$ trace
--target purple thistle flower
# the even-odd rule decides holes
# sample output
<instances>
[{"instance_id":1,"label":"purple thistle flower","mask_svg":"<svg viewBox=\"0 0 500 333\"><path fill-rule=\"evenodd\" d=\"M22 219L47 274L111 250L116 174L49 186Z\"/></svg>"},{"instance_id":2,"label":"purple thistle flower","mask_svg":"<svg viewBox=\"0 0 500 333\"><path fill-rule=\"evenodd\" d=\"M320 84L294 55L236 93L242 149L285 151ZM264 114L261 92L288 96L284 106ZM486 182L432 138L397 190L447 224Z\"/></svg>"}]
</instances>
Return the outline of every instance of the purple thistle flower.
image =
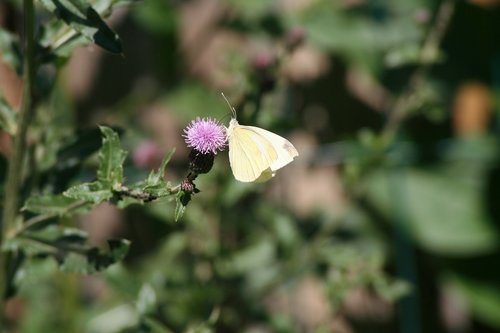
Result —
<instances>
[{"instance_id":1,"label":"purple thistle flower","mask_svg":"<svg viewBox=\"0 0 500 333\"><path fill-rule=\"evenodd\" d=\"M226 145L226 129L214 119L208 118L200 118L198 117L189 124L184 130L184 134L183 136L188 147L190 147L204 154L213 153L211 154L216 154L218 150L223 151Z\"/></svg>"}]
</instances>

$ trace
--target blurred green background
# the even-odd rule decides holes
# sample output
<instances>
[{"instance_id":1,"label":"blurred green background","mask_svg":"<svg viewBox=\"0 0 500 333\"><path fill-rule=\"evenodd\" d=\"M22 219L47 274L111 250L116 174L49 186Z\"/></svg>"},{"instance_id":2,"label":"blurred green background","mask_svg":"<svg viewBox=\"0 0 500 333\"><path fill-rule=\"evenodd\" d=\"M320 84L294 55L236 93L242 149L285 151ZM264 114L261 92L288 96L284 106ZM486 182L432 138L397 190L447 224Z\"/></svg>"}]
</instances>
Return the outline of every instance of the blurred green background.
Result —
<instances>
[{"instance_id":1,"label":"blurred green background","mask_svg":"<svg viewBox=\"0 0 500 333\"><path fill-rule=\"evenodd\" d=\"M27 258L15 278L18 294L9 300L7 314L15 333L201 332L289 333L419 332L500 332L500 128L498 122L500 90L500 0L441 1L421 0L167 0L119 1L91 0L94 8L113 8L106 22L121 36L123 56L112 55L94 45L85 45L70 52L64 49L39 69L39 106L30 134L35 186L41 192L59 193L69 185L93 179L96 158L89 157L77 168L68 167L72 162L58 151L87 133L89 153L98 149L99 134L91 131L100 123L123 129L121 141L129 152L124 171L128 181L143 179L174 146L176 151L165 177L176 184L186 175L189 151L181 137L183 128L196 117L214 117L227 125L230 113L219 93L224 92L238 112L239 123L262 127L286 137L297 147L300 156L266 184L241 184L232 178L226 151L217 155L213 170L195 181L201 192L193 197L181 221L174 222L174 203L164 200L120 209L106 202L86 214L60 222L86 229L93 244L102 245L110 238L123 237L132 241L126 260L94 275L81 275L59 271L55 261L35 256ZM20 104L21 85L7 35L0 36L0 94L16 109ZM0 27L15 35L22 27L21 3L14 0L0 0ZM46 10L37 5L40 41L55 26ZM5 133L0 140L2 156L9 156L10 141Z\"/></svg>"}]
</instances>

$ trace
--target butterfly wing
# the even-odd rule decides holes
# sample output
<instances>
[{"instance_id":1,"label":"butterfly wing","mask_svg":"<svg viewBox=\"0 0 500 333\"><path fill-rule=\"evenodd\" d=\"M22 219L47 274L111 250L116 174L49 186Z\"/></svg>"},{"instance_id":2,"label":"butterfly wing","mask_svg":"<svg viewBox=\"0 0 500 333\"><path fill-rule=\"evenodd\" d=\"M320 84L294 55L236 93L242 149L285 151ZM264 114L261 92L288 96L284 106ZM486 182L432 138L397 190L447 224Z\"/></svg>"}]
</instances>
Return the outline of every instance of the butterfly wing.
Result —
<instances>
[{"instance_id":1,"label":"butterfly wing","mask_svg":"<svg viewBox=\"0 0 500 333\"><path fill-rule=\"evenodd\" d=\"M270 166L272 171L274 172L292 162L294 158L298 156L298 153L295 147L286 139L274 133L258 127L248 126L241 126L258 134L263 137L269 142L271 143L277 154L277 158Z\"/></svg>"},{"instance_id":2,"label":"butterfly wing","mask_svg":"<svg viewBox=\"0 0 500 333\"><path fill-rule=\"evenodd\" d=\"M237 125L230 131L229 140L229 158L234 177L238 180L244 182L254 182L261 176L266 169L269 169L272 164L278 157L278 155L272 144L258 133L248 129L243 126Z\"/></svg>"},{"instance_id":3,"label":"butterfly wing","mask_svg":"<svg viewBox=\"0 0 500 333\"><path fill-rule=\"evenodd\" d=\"M229 149L229 157L232 171L236 179L243 182L263 182L273 177L276 171L292 161L298 154L297 150L289 141L278 135L260 128L251 126L241 126L233 118L228 129Z\"/></svg>"}]
</instances>

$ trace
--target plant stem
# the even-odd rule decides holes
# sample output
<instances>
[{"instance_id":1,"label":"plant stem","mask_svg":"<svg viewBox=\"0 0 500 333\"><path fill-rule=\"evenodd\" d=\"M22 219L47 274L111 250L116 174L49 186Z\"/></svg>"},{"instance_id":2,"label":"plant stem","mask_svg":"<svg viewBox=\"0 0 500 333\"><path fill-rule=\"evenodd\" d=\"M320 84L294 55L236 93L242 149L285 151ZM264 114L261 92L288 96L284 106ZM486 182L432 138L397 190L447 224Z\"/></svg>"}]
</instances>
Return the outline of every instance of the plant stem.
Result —
<instances>
[{"instance_id":1,"label":"plant stem","mask_svg":"<svg viewBox=\"0 0 500 333\"><path fill-rule=\"evenodd\" d=\"M35 23L34 4L34 0L24 0L23 12L24 16L24 64L23 93L22 104L19 117L18 129L13 141L13 148L8 167L6 184L4 196L4 206L2 224L0 231L0 241L3 243L9 232L13 229L18 211L18 201L19 193L23 172L23 162L26 150L26 138L27 132L33 112L33 99L35 67L34 52L34 27ZM6 257L4 252L0 250L0 308L2 312L0 316L0 327L3 327L3 308L5 303L6 279Z\"/></svg>"}]
</instances>

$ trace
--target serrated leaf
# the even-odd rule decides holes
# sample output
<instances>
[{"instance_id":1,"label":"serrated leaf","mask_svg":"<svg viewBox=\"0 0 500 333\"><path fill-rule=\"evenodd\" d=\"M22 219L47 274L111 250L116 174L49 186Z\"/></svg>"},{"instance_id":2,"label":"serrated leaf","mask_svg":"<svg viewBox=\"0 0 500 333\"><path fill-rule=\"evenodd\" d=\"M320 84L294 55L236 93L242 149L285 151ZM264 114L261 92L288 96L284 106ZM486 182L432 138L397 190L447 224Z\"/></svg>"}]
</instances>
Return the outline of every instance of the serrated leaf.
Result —
<instances>
[{"instance_id":1,"label":"serrated leaf","mask_svg":"<svg viewBox=\"0 0 500 333\"><path fill-rule=\"evenodd\" d=\"M20 235L7 241L4 248L11 250L21 251L30 256L50 255L59 256L63 250L69 248L75 251L84 251L88 250L88 246L85 243L88 237L87 233L79 229L64 227L57 225L49 225L42 229L25 231Z\"/></svg>"},{"instance_id":2,"label":"serrated leaf","mask_svg":"<svg viewBox=\"0 0 500 333\"><path fill-rule=\"evenodd\" d=\"M22 64L23 64L21 48L19 42L18 37L5 30L0 28L0 52L2 55L2 60L14 68L18 74L22 73Z\"/></svg>"},{"instance_id":3,"label":"serrated leaf","mask_svg":"<svg viewBox=\"0 0 500 333\"><path fill-rule=\"evenodd\" d=\"M95 204L98 204L104 201L108 200L112 198L113 194L110 188L106 188L105 185L100 182L95 182L91 183L84 183L76 185L70 188L63 193L63 195L69 198L91 202Z\"/></svg>"},{"instance_id":4,"label":"serrated leaf","mask_svg":"<svg viewBox=\"0 0 500 333\"><path fill-rule=\"evenodd\" d=\"M98 127L76 132L69 138L68 143L61 147L57 152L57 163L40 176L40 178L46 180L46 186L52 188L55 193L62 192L68 188L70 180L75 178L78 173L83 162L90 156L99 150L102 145L102 137L100 129Z\"/></svg>"},{"instance_id":5,"label":"serrated leaf","mask_svg":"<svg viewBox=\"0 0 500 333\"><path fill-rule=\"evenodd\" d=\"M151 172L148 177L146 182L147 186L154 186L160 183L163 179L166 167L175 152L175 148L170 152L168 153L162 161L162 162L159 168L155 171L151 171Z\"/></svg>"},{"instance_id":6,"label":"serrated leaf","mask_svg":"<svg viewBox=\"0 0 500 333\"><path fill-rule=\"evenodd\" d=\"M12 135L16 134L17 128L17 114L11 106L7 102L4 98L0 96L0 128L4 130L8 133Z\"/></svg>"},{"instance_id":7,"label":"serrated leaf","mask_svg":"<svg viewBox=\"0 0 500 333\"><path fill-rule=\"evenodd\" d=\"M34 256L55 254L57 251L57 249L50 245L30 239L21 237L17 237L15 238L11 238L6 240L2 246L2 250L7 251L21 251L29 256Z\"/></svg>"},{"instance_id":8,"label":"serrated leaf","mask_svg":"<svg viewBox=\"0 0 500 333\"><path fill-rule=\"evenodd\" d=\"M121 148L119 136L115 131L108 127L102 126L99 128L104 136L102 146L99 152L99 167L97 173L98 180L104 183L111 184L111 187L122 184L123 180L123 164L128 153Z\"/></svg>"},{"instance_id":9,"label":"serrated leaf","mask_svg":"<svg viewBox=\"0 0 500 333\"><path fill-rule=\"evenodd\" d=\"M73 249L85 250L89 248L84 244L88 238L88 233L80 229L61 226L62 225L50 225L38 230L32 230L24 232L21 237L32 240L51 245L52 247L59 248L65 248L67 245Z\"/></svg>"},{"instance_id":10,"label":"serrated leaf","mask_svg":"<svg viewBox=\"0 0 500 333\"><path fill-rule=\"evenodd\" d=\"M34 213L41 214L55 214L60 216L68 213L74 204L80 200L74 198L68 197L61 195L37 195L29 198L25 203L23 209ZM78 211L81 212L85 210L85 208L83 208Z\"/></svg>"},{"instance_id":11,"label":"serrated leaf","mask_svg":"<svg viewBox=\"0 0 500 333\"><path fill-rule=\"evenodd\" d=\"M95 152L101 148L102 144L102 131L98 128L94 128L81 131L77 131L65 145L58 150L57 155L58 160L69 160L73 161L75 160L80 161L85 159ZM120 133L118 129L112 129L119 133Z\"/></svg>"},{"instance_id":12,"label":"serrated leaf","mask_svg":"<svg viewBox=\"0 0 500 333\"><path fill-rule=\"evenodd\" d=\"M121 42L118 36L114 31L110 29L95 9L86 2L82 0L41 0L41 2L46 8L60 19L84 36L90 41L110 52L118 54L122 53L122 47Z\"/></svg>"}]
</instances>

